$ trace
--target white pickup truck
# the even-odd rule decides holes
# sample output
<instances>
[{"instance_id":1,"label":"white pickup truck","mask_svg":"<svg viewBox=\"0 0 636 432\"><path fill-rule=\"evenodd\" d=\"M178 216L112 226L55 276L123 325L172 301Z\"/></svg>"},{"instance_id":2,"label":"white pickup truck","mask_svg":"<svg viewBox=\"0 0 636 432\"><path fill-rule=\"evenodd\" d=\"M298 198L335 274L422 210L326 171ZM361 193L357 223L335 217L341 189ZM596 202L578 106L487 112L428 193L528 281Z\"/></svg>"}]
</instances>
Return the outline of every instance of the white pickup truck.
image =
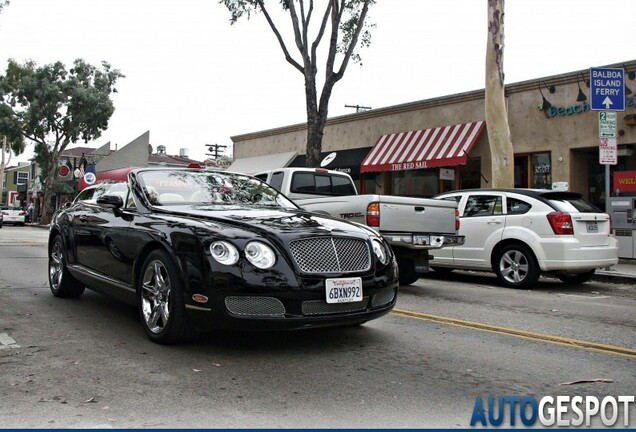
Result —
<instances>
[{"instance_id":1,"label":"white pickup truck","mask_svg":"<svg viewBox=\"0 0 636 432\"><path fill-rule=\"evenodd\" d=\"M254 175L291 199L298 205L306 210L330 215L368 226L379 232L391 245L397 257L400 274L400 282L405 285L415 282L421 274L429 271L430 251L447 246L456 246L464 243L464 237L457 234L459 220L455 202L430 199L371 194L358 195L354 182L348 174L319 168L284 168L258 173Z\"/></svg>"}]
</instances>

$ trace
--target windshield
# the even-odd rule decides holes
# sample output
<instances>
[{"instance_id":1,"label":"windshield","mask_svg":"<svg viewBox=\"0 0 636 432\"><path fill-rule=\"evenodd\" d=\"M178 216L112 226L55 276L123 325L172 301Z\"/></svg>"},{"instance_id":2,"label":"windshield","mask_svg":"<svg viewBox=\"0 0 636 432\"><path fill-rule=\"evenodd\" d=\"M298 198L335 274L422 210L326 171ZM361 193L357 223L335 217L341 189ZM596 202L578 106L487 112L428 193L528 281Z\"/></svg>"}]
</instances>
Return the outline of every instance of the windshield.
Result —
<instances>
[{"instance_id":1,"label":"windshield","mask_svg":"<svg viewBox=\"0 0 636 432\"><path fill-rule=\"evenodd\" d=\"M188 170L151 170L138 172L138 178L147 199L152 205L161 206L189 205L206 206L239 206L268 207L294 209L298 208L292 202L277 191L258 179L234 173Z\"/></svg>"}]
</instances>

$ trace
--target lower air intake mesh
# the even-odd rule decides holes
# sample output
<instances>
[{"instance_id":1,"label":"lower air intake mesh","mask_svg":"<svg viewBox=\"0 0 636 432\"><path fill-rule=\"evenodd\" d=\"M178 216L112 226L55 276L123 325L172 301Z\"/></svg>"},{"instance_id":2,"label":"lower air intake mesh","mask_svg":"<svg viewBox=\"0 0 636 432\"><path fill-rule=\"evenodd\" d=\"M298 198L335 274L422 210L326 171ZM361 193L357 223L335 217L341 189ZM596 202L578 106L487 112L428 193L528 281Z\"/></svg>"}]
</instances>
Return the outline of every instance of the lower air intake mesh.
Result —
<instances>
[{"instance_id":1,"label":"lower air intake mesh","mask_svg":"<svg viewBox=\"0 0 636 432\"><path fill-rule=\"evenodd\" d=\"M230 296L225 298L225 305L230 314L249 317L284 317L285 313L285 306L277 299L272 297L250 296Z\"/></svg>"}]
</instances>

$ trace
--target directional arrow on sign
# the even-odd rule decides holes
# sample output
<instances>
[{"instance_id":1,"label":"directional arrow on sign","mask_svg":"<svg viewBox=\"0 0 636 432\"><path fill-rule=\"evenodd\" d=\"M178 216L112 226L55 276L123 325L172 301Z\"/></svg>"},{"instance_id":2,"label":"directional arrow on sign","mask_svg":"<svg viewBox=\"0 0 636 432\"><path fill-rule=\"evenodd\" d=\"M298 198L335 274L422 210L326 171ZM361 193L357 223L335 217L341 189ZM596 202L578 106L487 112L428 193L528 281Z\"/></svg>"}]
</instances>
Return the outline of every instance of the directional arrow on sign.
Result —
<instances>
[{"instance_id":1,"label":"directional arrow on sign","mask_svg":"<svg viewBox=\"0 0 636 432\"><path fill-rule=\"evenodd\" d=\"M613 104L612 100L608 97L606 97L603 101L602 103L605 107L606 110L609 110L611 105L613 105Z\"/></svg>"}]
</instances>

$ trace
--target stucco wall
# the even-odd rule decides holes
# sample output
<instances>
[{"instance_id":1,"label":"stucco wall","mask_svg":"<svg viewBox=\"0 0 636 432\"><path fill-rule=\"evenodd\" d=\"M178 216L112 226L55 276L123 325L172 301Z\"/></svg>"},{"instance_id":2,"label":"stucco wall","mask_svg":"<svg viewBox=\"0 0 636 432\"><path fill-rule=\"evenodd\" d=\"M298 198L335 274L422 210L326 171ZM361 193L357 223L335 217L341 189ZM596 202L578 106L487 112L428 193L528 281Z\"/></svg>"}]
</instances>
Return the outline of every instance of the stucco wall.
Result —
<instances>
[{"instance_id":1,"label":"stucco wall","mask_svg":"<svg viewBox=\"0 0 636 432\"><path fill-rule=\"evenodd\" d=\"M582 156L573 157L571 149L585 149L589 152L598 152L598 112L589 110L590 92L584 81L589 78L589 70L582 70L561 75L548 77L507 85L506 90L510 130L515 154L550 151L552 160L552 181L567 181L578 184L579 180L574 177L584 174L577 167L585 162ZM484 120L484 91L480 90L444 97L419 101L342 116L329 119L324 131L323 151L330 151L373 146L381 135L390 133L421 129ZM235 159L291 151L305 154L306 129L304 123L285 127L233 136ZM618 146L628 144L636 147L636 126L626 125L622 118L627 114L635 114L634 99L632 94L628 99L625 112L618 112L617 129L623 133L617 139ZM469 156L481 158L483 176L490 178L490 152L488 146L487 133L483 133ZM555 107L561 108L561 114L548 118L545 112L539 109L542 103L542 94ZM628 71L636 71L636 60L614 65L610 67L623 67ZM587 98L587 102L576 102L580 87ZM636 80L630 80L626 72L626 84L632 89L636 89ZM554 93L550 93L549 86L554 86Z\"/></svg>"}]
</instances>

